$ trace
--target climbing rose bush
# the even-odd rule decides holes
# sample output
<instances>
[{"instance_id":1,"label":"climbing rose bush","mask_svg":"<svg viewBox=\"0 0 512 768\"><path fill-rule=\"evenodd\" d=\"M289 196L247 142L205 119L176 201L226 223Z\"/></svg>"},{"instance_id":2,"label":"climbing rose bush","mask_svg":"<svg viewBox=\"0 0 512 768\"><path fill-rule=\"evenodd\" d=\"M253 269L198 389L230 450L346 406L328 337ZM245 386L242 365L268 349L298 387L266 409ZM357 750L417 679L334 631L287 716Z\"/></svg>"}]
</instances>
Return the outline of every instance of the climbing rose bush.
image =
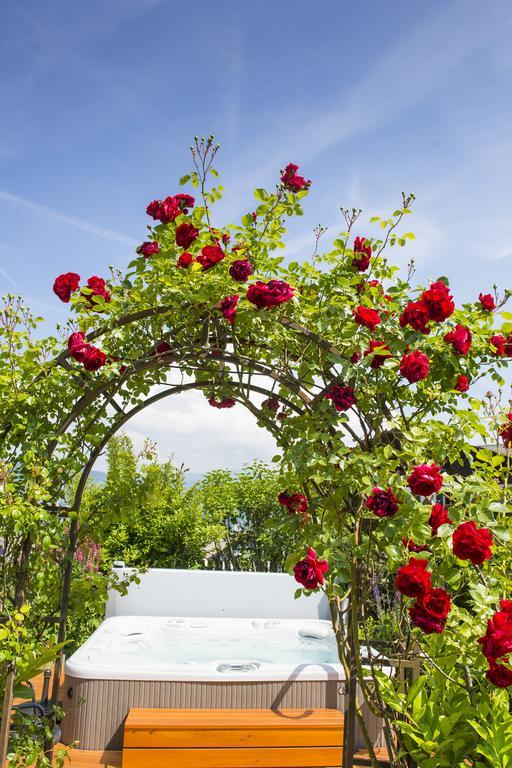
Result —
<instances>
[{"instance_id":1,"label":"climbing rose bush","mask_svg":"<svg viewBox=\"0 0 512 768\"><path fill-rule=\"evenodd\" d=\"M177 191L149 203L147 212L152 228L124 274L95 276L80 288L69 274L57 283L57 295L71 307L66 337L29 356L37 376L27 376L25 357L16 384L3 394L4 456L18 467L20 454L37 455L57 501L64 482L77 474L125 409L137 408L179 368L214 409L246 406L275 438L283 471L294 476L294 488L284 489L281 528L302 536L302 545L286 565L298 582L297 596L322 588L329 601L342 665L372 710L382 716L393 766L403 767L405 753L426 768L503 765L509 748L500 735L512 731L508 601L512 599L510 568L510 409L504 374L512 356L512 315L505 310L509 292L496 292L483 274L474 295L463 300L445 275L434 271L418 281L402 250L414 237L407 224L415 197L406 194L392 213L368 218L343 207L339 232L315 229L310 256L299 263L286 257L286 219L301 214L311 183L294 161L277 170L270 192L260 187L238 223L217 222L214 205L223 193L212 165L216 150L210 139L193 144L194 169L180 180L193 194ZM412 666L416 679L411 686L402 684ZM382 621L384 598L395 607ZM383 660L364 650L369 646L382 651ZM9 373L13 355L2 362Z\"/></svg>"}]
</instances>

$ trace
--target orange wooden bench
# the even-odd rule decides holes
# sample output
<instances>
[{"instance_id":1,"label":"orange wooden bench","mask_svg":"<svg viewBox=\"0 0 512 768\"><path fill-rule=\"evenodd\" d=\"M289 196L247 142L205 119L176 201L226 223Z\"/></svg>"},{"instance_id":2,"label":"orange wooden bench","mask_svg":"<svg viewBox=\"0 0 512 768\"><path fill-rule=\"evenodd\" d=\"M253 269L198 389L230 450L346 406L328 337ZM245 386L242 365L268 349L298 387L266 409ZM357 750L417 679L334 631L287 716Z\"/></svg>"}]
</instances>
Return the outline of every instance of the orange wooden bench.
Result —
<instances>
[{"instance_id":1,"label":"orange wooden bench","mask_svg":"<svg viewBox=\"0 0 512 768\"><path fill-rule=\"evenodd\" d=\"M122 768L336 768L342 766L343 716L337 709L287 709L281 710L233 709L131 709L125 721Z\"/></svg>"}]
</instances>

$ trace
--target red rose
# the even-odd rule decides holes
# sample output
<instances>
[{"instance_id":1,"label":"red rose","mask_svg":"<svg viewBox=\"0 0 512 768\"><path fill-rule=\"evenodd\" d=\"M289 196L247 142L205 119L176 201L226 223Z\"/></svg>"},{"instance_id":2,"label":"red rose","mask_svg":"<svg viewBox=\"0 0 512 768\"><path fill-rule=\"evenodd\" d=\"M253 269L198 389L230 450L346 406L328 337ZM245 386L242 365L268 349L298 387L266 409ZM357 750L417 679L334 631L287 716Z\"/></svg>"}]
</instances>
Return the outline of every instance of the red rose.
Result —
<instances>
[{"instance_id":1,"label":"red rose","mask_svg":"<svg viewBox=\"0 0 512 768\"><path fill-rule=\"evenodd\" d=\"M369 497L366 501L364 505L378 517L391 517L399 510L399 503L391 488L384 490L376 486Z\"/></svg>"},{"instance_id":2,"label":"red rose","mask_svg":"<svg viewBox=\"0 0 512 768\"><path fill-rule=\"evenodd\" d=\"M369 267L372 253L372 246L369 244L364 244L367 242L365 237L356 237L353 246L354 257L351 264L360 272L366 271ZM355 255L359 253L359 257Z\"/></svg>"},{"instance_id":3,"label":"red rose","mask_svg":"<svg viewBox=\"0 0 512 768\"><path fill-rule=\"evenodd\" d=\"M181 212L185 214L188 214L188 209L193 207L195 203L194 197L185 193L177 193L174 197L178 205Z\"/></svg>"},{"instance_id":4,"label":"red rose","mask_svg":"<svg viewBox=\"0 0 512 768\"><path fill-rule=\"evenodd\" d=\"M411 539L403 538L402 541L403 545L411 552L419 553L421 552L430 551L429 547L425 544L426 545L421 545L417 544Z\"/></svg>"},{"instance_id":5,"label":"red rose","mask_svg":"<svg viewBox=\"0 0 512 768\"><path fill-rule=\"evenodd\" d=\"M265 408L274 412L275 413L279 410L280 404L278 399L277 398L269 397L262 403L262 408Z\"/></svg>"},{"instance_id":6,"label":"red rose","mask_svg":"<svg viewBox=\"0 0 512 768\"><path fill-rule=\"evenodd\" d=\"M395 579L395 584L398 591L402 594L408 597L415 598L419 597L431 590L431 575L426 569L428 565L428 560L414 558L410 557L408 565L401 566L398 570Z\"/></svg>"},{"instance_id":7,"label":"red rose","mask_svg":"<svg viewBox=\"0 0 512 768\"><path fill-rule=\"evenodd\" d=\"M502 664L491 663L489 669L486 673L487 679L494 685L501 688L505 688L512 685L512 668L509 667Z\"/></svg>"},{"instance_id":8,"label":"red rose","mask_svg":"<svg viewBox=\"0 0 512 768\"><path fill-rule=\"evenodd\" d=\"M492 336L489 343L494 349L491 351L497 356L503 356L505 352L506 338L500 334L495 334L497 335Z\"/></svg>"},{"instance_id":9,"label":"red rose","mask_svg":"<svg viewBox=\"0 0 512 768\"><path fill-rule=\"evenodd\" d=\"M226 297L220 301L217 307L222 314L225 319L231 324L233 323L236 317L237 310L236 309L239 299L239 295L232 295Z\"/></svg>"},{"instance_id":10,"label":"red rose","mask_svg":"<svg viewBox=\"0 0 512 768\"><path fill-rule=\"evenodd\" d=\"M83 358L81 354L82 350L86 344L85 337L84 333L80 332L75 332L69 337L68 342L68 349L71 356L72 357L79 362L83 362Z\"/></svg>"},{"instance_id":11,"label":"red rose","mask_svg":"<svg viewBox=\"0 0 512 768\"><path fill-rule=\"evenodd\" d=\"M188 222L182 222L176 229L175 235L176 243L179 247L188 248L197 238L199 234L199 230L192 224Z\"/></svg>"},{"instance_id":12,"label":"red rose","mask_svg":"<svg viewBox=\"0 0 512 768\"><path fill-rule=\"evenodd\" d=\"M304 178L296 173L299 168L297 164L289 163L281 174L281 181L285 188L294 193L301 191L303 189L309 188L311 181Z\"/></svg>"},{"instance_id":13,"label":"red rose","mask_svg":"<svg viewBox=\"0 0 512 768\"><path fill-rule=\"evenodd\" d=\"M83 350L83 365L86 370L91 371L96 371L106 364L106 356L104 352L90 344L86 344Z\"/></svg>"},{"instance_id":14,"label":"red rose","mask_svg":"<svg viewBox=\"0 0 512 768\"><path fill-rule=\"evenodd\" d=\"M111 302L111 294L107 289L105 280L97 276L91 276L87 282L87 286L82 289L82 295L88 302L90 307L98 307L98 305L94 302L93 297L98 296L103 298L106 303Z\"/></svg>"},{"instance_id":15,"label":"red rose","mask_svg":"<svg viewBox=\"0 0 512 768\"><path fill-rule=\"evenodd\" d=\"M508 334L508 335L505 340L504 347L504 355L508 357L512 357L512 334Z\"/></svg>"},{"instance_id":16,"label":"red rose","mask_svg":"<svg viewBox=\"0 0 512 768\"><path fill-rule=\"evenodd\" d=\"M176 266L179 268L187 268L193 263L194 259L193 255L190 253L185 251L180 254L179 258L178 258Z\"/></svg>"},{"instance_id":17,"label":"red rose","mask_svg":"<svg viewBox=\"0 0 512 768\"><path fill-rule=\"evenodd\" d=\"M462 560L469 560L475 565L480 565L486 560L490 559L492 555L493 536L487 527L478 529L474 521L469 521L459 525L453 534L452 548L455 555Z\"/></svg>"},{"instance_id":18,"label":"red rose","mask_svg":"<svg viewBox=\"0 0 512 768\"><path fill-rule=\"evenodd\" d=\"M401 328L409 325L415 330L424 334L430 334L430 329L426 326L430 318L428 306L422 301L415 302L409 301L409 302L402 313L399 320Z\"/></svg>"},{"instance_id":19,"label":"red rose","mask_svg":"<svg viewBox=\"0 0 512 768\"><path fill-rule=\"evenodd\" d=\"M501 610L494 613L492 619L488 619L486 633L483 637L479 638L478 643L482 645L482 652L490 664L500 659L508 656L512 651L512 613L510 609L511 600L503 600L499 602Z\"/></svg>"},{"instance_id":20,"label":"red rose","mask_svg":"<svg viewBox=\"0 0 512 768\"><path fill-rule=\"evenodd\" d=\"M283 492L278 495L278 500L281 505L286 506L290 513L303 513L308 510L309 504L307 497L299 493L289 495Z\"/></svg>"},{"instance_id":21,"label":"red rose","mask_svg":"<svg viewBox=\"0 0 512 768\"><path fill-rule=\"evenodd\" d=\"M236 400L232 398L225 398L218 402L213 395L208 401L209 405L213 407L219 409L232 408L236 404Z\"/></svg>"},{"instance_id":22,"label":"red rose","mask_svg":"<svg viewBox=\"0 0 512 768\"><path fill-rule=\"evenodd\" d=\"M349 387L336 385L332 385L328 391L324 395L325 398L330 399L338 412L346 411L356 403L357 399L353 389Z\"/></svg>"},{"instance_id":23,"label":"red rose","mask_svg":"<svg viewBox=\"0 0 512 768\"><path fill-rule=\"evenodd\" d=\"M229 274L234 280L238 282L245 283L250 275L251 275L253 270L252 265L247 259L234 260L229 269Z\"/></svg>"},{"instance_id":24,"label":"red rose","mask_svg":"<svg viewBox=\"0 0 512 768\"><path fill-rule=\"evenodd\" d=\"M457 379L455 386L456 390L463 393L469 391L469 380L467 376L460 374Z\"/></svg>"},{"instance_id":25,"label":"red rose","mask_svg":"<svg viewBox=\"0 0 512 768\"><path fill-rule=\"evenodd\" d=\"M438 502L432 506L431 512L428 521L432 531L432 535L436 536L441 525L447 524L452 522L449 517L447 508L442 504Z\"/></svg>"},{"instance_id":26,"label":"red rose","mask_svg":"<svg viewBox=\"0 0 512 768\"><path fill-rule=\"evenodd\" d=\"M250 285L247 292L247 299L259 309L268 308L279 305L292 299L294 290L287 282L279 280L271 280L267 283L258 280L255 284Z\"/></svg>"},{"instance_id":27,"label":"red rose","mask_svg":"<svg viewBox=\"0 0 512 768\"><path fill-rule=\"evenodd\" d=\"M137 249L138 253L144 256L144 258L148 258L153 255L159 253L160 249L160 244L156 241L144 241Z\"/></svg>"},{"instance_id":28,"label":"red rose","mask_svg":"<svg viewBox=\"0 0 512 768\"><path fill-rule=\"evenodd\" d=\"M167 342L163 341L162 340L155 348L154 354L162 355L166 354L171 351L171 347L170 346Z\"/></svg>"},{"instance_id":29,"label":"red rose","mask_svg":"<svg viewBox=\"0 0 512 768\"><path fill-rule=\"evenodd\" d=\"M106 355L102 351L85 341L85 336L81 331L71 334L68 340L68 349L71 356L78 362L82 363L85 369L91 371L95 371L102 367L106 362Z\"/></svg>"},{"instance_id":30,"label":"red rose","mask_svg":"<svg viewBox=\"0 0 512 768\"><path fill-rule=\"evenodd\" d=\"M202 248L201 252L197 257L197 262L201 264L204 272L210 269L225 258L225 253L219 245L210 245Z\"/></svg>"},{"instance_id":31,"label":"red rose","mask_svg":"<svg viewBox=\"0 0 512 768\"><path fill-rule=\"evenodd\" d=\"M413 606L409 610L412 625L421 629L425 634L438 633L442 633L444 629L447 617L451 609L451 603L450 596L443 588L431 589L431 590L419 597Z\"/></svg>"},{"instance_id":32,"label":"red rose","mask_svg":"<svg viewBox=\"0 0 512 768\"><path fill-rule=\"evenodd\" d=\"M315 590L324 583L324 575L328 570L328 563L324 560L319 560L314 549L308 547L307 556L293 567L295 580L309 590Z\"/></svg>"},{"instance_id":33,"label":"red rose","mask_svg":"<svg viewBox=\"0 0 512 768\"><path fill-rule=\"evenodd\" d=\"M443 321L452 315L455 309L454 303L448 287L440 281L431 284L430 288L422 293L421 300L427 307L430 319L434 321Z\"/></svg>"},{"instance_id":34,"label":"red rose","mask_svg":"<svg viewBox=\"0 0 512 768\"><path fill-rule=\"evenodd\" d=\"M362 356L361 352L360 351L356 351L351 355L350 360L353 364L355 364L361 360ZM364 353L368 355L368 352Z\"/></svg>"},{"instance_id":35,"label":"red rose","mask_svg":"<svg viewBox=\"0 0 512 768\"><path fill-rule=\"evenodd\" d=\"M496 304L494 298L491 294L487 294L479 293L479 300L483 309L489 312L493 311L496 307Z\"/></svg>"},{"instance_id":36,"label":"red rose","mask_svg":"<svg viewBox=\"0 0 512 768\"><path fill-rule=\"evenodd\" d=\"M164 224L174 220L181 212L178 202L175 197L169 196L163 200L154 200L147 206L146 211L148 215Z\"/></svg>"},{"instance_id":37,"label":"red rose","mask_svg":"<svg viewBox=\"0 0 512 768\"><path fill-rule=\"evenodd\" d=\"M427 497L439 491L443 484L443 478L440 472L441 467L433 463L431 465L423 464L414 467L407 480L409 487L414 494L421 496Z\"/></svg>"},{"instance_id":38,"label":"red rose","mask_svg":"<svg viewBox=\"0 0 512 768\"><path fill-rule=\"evenodd\" d=\"M376 369L381 367L392 356L388 345L383 342L383 341L371 339L369 348L364 353L364 357L371 355L373 356L370 365L371 368Z\"/></svg>"},{"instance_id":39,"label":"red rose","mask_svg":"<svg viewBox=\"0 0 512 768\"><path fill-rule=\"evenodd\" d=\"M400 372L410 383L414 383L426 378L429 372L429 359L427 355L420 351L416 350L412 352L404 355L400 364Z\"/></svg>"},{"instance_id":40,"label":"red rose","mask_svg":"<svg viewBox=\"0 0 512 768\"><path fill-rule=\"evenodd\" d=\"M381 322L381 318L376 310L361 305L355 310L353 310L355 322L372 330Z\"/></svg>"},{"instance_id":41,"label":"red rose","mask_svg":"<svg viewBox=\"0 0 512 768\"><path fill-rule=\"evenodd\" d=\"M68 272L60 275L55 279L53 286L53 291L59 298L63 302L68 303L73 292L78 289L79 285L80 277L77 273Z\"/></svg>"},{"instance_id":42,"label":"red rose","mask_svg":"<svg viewBox=\"0 0 512 768\"><path fill-rule=\"evenodd\" d=\"M512 411L507 415L508 421L504 426L500 428L499 434L507 448L512 448Z\"/></svg>"},{"instance_id":43,"label":"red rose","mask_svg":"<svg viewBox=\"0 0 512 768\"><path fill-rule=\"evenodd\" d=\"M451 344L454 352L464 355L467 355L471 346L472 340L472 334L468 328L457 324L453 330L444 335L444 339L446 342Z\"/></svg>"}]
</instances>

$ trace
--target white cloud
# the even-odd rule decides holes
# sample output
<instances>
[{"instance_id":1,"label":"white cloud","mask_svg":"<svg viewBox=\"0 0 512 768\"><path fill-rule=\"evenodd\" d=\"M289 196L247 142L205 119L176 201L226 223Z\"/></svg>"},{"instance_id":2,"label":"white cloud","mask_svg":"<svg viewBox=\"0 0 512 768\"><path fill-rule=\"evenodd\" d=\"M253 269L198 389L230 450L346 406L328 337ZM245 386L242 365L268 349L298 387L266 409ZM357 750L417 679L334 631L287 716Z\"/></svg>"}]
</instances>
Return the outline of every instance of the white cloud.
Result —
<instances>
[{"instance_id":1,"label":"white cloud","mask_svg":"<svg viewBox=\"0 0 512 768\"><path fill-rule=\"evenodd\" d=\"M220 410L210 407L202 392L192 391L183 394L170 397L146 409L131 420L125 430L132 439L137 450L141 449L145 438L149 437L156 442L160 456L163 460L173 454L176 464L183 464L194 472L204 472L216 468L240 469L245 463L257 458L269 462L278 450L273 439L265 429L258 427L254 416L239 402L231 409Z\"/></svg>"}]
</instances>

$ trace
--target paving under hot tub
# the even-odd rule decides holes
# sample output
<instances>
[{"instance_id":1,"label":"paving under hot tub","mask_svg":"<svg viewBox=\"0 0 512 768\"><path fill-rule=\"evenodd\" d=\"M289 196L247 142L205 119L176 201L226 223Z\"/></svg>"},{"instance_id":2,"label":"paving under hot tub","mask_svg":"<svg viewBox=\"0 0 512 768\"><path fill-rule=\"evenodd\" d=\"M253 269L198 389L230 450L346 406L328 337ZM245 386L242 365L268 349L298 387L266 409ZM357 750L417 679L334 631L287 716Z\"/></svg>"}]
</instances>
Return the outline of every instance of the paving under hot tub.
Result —
<instances>
[{"instance_id":1,"label":"paving under hot tub","mask_svg":"<svg viewBox=\"0 0 512 768\"><path fill-rule=\"evenodd\" d=\"M129 709L134 707L205 708L344 708L344 672L338 660L336 645L330 622L322 620L116 616L105 620L98 629L67 662L64 695L63 737L66 743L77 739L81 749L120 749L122 745L122 726ZM378 725L369 723L372 730L378 729Z\"/></svg>"}]
</instances>

